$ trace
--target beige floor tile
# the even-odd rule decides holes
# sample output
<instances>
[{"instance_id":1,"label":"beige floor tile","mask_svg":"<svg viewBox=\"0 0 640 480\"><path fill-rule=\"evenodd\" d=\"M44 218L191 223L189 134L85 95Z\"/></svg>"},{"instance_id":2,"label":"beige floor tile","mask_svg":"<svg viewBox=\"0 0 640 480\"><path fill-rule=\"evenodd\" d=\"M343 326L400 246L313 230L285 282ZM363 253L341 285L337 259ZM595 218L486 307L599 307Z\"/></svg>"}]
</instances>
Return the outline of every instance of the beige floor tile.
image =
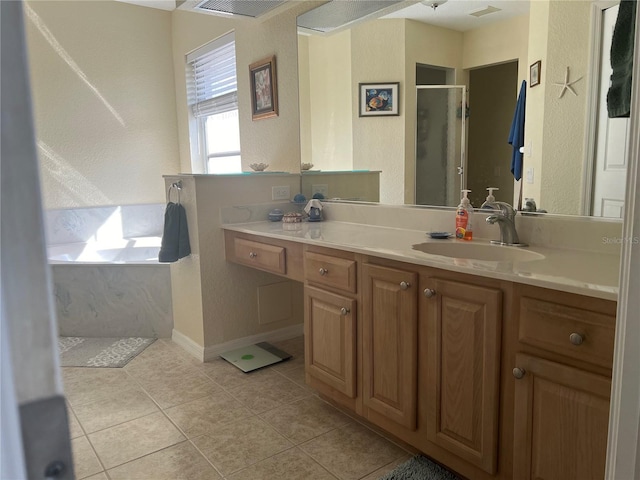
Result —
<instances>
[{"instance_id":1,"label":"beige floor tile","mask_svg":"<svg viewBox=\"0 0 640 480\"><path fill-rule=\"evenodd\" d=\"M200 453L193 446L190 442L183 442L117 467L108 471L111 480L212 480L222 478Z\"/></svg>"},{"instance_id":2,"label":"beige floor tile","mask_svg":"<svg viewBox=\"0 0 640 480\"><path fill-rule=\"evenodd\" d=\"M194 438L193 441L196 446L222 474L226 476L289 448L293 445L262 420L257 417L251 417L246 419L221 426L213 433Z\"/></svg>"},{"instance_id":3,"label":"beige floor tile","mask_svg":"<svg viewBox=\"0 0 640 480\"><path fill-rule=\"evenodd\" d=\"M67 405L67 409L68 421L69 426L70 440L78 437L84 435L84 433L72 409Z\"/></svg>"},{"instance_id":4,"label":"beige floor tile","mask_svg":"<svg viewBox=\"0 0 640 480\"><path fill-rule=\"evenodd\" d=\"M226 389L235 388L265 377L272 378L276 373L269 368L246 373L221 358L217 358L201 364L201 370L217 384Z\"/></svg>"},{"instance_id":5,"label":"beige floor tile","mask_svg":"<svg viewBox=\"0 0 640 480\"><path fill-rule=\"evenodd\" d=\"M408 454L386 465L366 476L361 479L364 480L377 480L384 475L390 472L394 469L399 465L407 461L412 458L412 455Z\"/></svg>"},{"instance_id":6,"label":"beige floor tile","mask_svg":"<svg viewBox=\"0 0 640 480\"><path fill-rule=\"evenodd\" d=\"M291 359L282 363L273 366L274 369L281 372L302 366L304 366L304 338L303 336L278 342L272 342L273 345L282 350L292 355Z\"/></svg>"},{"instance_id":7,"label":"beige floor tile","mask_svg":"<svg viewBox=\"0 0 640 480\"><path fill-rule=\"evenodd\" d=\"M145 392L138 388L129 390L115 391L109 396L92 402L76 406L74 410L79 421L86 433L91 433L138 418L158 411L158 408Z\"/></svg>"},{"instance_id":8,"label":"beige floor tile","mask_svg":"<svg viewBox=\"0 0 640 480\"><path fill-rule=\"evenodd\" d=\"M405 455L405 451L358 423L353 422L341 427L300 445L302 450L340 479L347 480L358 479Z\"/></svg>"},{"instance_id":9,"label":"beige floor tile","mask_svg":"<svg viewBox=\"0 0 640 480\"><path fill-rule=\"evenodd\" d=\"M194 358L185 357L186 353L181 355L176 349L180 347L174 345L170 346L161 340L158 340L125 366L124 370L133 377L139 379L161 378L171 375L188 375L196 372L200 363Z\"/></svg>"},{"instance_id":10,"label":"beige floor tile","mask_svg":"<svg viewBox=\"0 0 640 480\"><path fill-rule=\"evenodd\" d=\"M282 406L264 413L261 417L296 445L316 437L352 421L349 417L341 413L336 409L315 396L306 398L296 402Z\"/></svg>"},{"instance_id":11,"label":"beige floor tile","mask_svg":"<svg viewBox=\"0 0 640 480\"><path fill-rule=\"evenodd\" d=\"M105 473L103 472L97 474L86 478L85 480L109 480Z\"/></svg>"},{"instance_id":12,"label":"beige floor tile","mask_svg":"<svg viewBox=\"0 0 640 480\"><path fill-rule=\"evenodd\" d=\"M294 448L259 462L228 477L229 480L303 480L335 480L335 477L325 469L297 448Z\"/></svg>"},{"instance_id":13,"label":"beige floor tile","mask_svg":"<svg viewBox=\"0 0 640 480\"><path fill-rule=\"evenodd\" d=\"M82 479L100 472L104 470L88 440L85 436L74 438L71 442L75 475L75 478Z\"/></svg>"},{"instance_id":14,"label":"beige floor tile","mask_svg":"<svg viewBox=\"0 0 640 480\"><path fill-rule=\"evenodd\" d=\"M159 378L147 378L138 380L140 384L151 397L154 400L164 409L200 398L221 391L221 387L216 385L210 378L198 371L185 375L171 375Z\"/></svg>"},{"instance_id":15,"label":"beige floor tile","mask_svg":"<svg viewBox=\"0 0 640 480\"><path fill-rule=\"evenodd\" d=\"M259 414L278 407L306 397L310 396L311 392L299 386L292 381L277 373L273 372L274 377L266 379L257 379L244 385L227 390L231 395L254 413Z\"/></svg>"},{"instance_id":16,"label":"beige floor tile","mask_svg":"<svg viewBox=\"0 0 640 480\"><path fill-rule=\"evenodd\" d=\"M245 418L253 415L248 409L244 407L236 400L224 391L220 391L208 396L167 409L165 412L180 429L190 438L212 432L220 425Z\"/></svg>"},{"instance_id":17,"label":"beige floor tile","mask_svg":"<svg viewBox=\"0 0 640 480\"><path fill-rule=\"evenodd\" d=\"M78 367L64 367L62 371L65 395L72 407L92 402L111 395L116 391L136 388L135 381L121 368L100 368Z\"/></svg>"},{"instance_id":18,"label":"beige floor tile","mask_svg":"<svg viewBox=\"0 0 640 480\"><path fill-rule=\"evenodd\" d=\"M297 385L313 394L318 393L312 388L306 384L305 375L305 369L304 365L290 369L279 371L279 373L291 380L295 382Z\"/></svg>"},{"instance_id":19,"label":"beige floor tile","mask_svg":"<svg viewBox=\"0 0 640 480\"><path fill-rule=\"evenodd\" d=\"M108 469L183 441L185 438L162 413L155 413L89 435L90 440L104 465Z\"/></svg>"}]
</instances>

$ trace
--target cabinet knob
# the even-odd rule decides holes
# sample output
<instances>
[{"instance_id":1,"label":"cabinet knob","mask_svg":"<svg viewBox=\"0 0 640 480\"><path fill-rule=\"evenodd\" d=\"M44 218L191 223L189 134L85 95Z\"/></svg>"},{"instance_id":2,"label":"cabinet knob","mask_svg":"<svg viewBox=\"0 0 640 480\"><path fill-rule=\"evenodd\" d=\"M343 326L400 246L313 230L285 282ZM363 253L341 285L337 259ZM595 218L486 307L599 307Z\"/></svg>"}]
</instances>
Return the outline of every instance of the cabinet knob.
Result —
<instances>
[{"instance_id":1,"label":"cabinet knob","mask_svg":"<svg viewBox=\"0 0 640 480\"><path fill-rule=\"evenodd\" d=\"M326 275L328 272L328 270L324 268L321 267L319 270L319 274L322 276Z\"/></svg>"},{"instance_id":2,"label":"cabinet knob","mask_svg":"<svg viewBox=\"0 0 640 480\"><path fill-rule=\"evenodd\" d=\"M522 379L526 373L525 370L517 367L515 368L514 368L512 372L514 377L517 379Z\"/></svg>"},{"instance_id":3,"label":"cabinet knob","mask_svg":"<svg viewBox=\"0 0 640 480\"><path fill-rule=\"evenodd\" d=\"M250 258L252 259L257 257L259 255L255 252L250 252L249 255Z\"/></svg>"},{"instance_id":4,"label":"cabinet knob","mask_svg":"<svg viewBox=\"0 0 640 480\"><path fill-rule=\"evenodd\" d=\"M411 284L407 282L402 281L401 283L400 281L400 288L403 290L408 290L406 289L410 288Z\"/></svg>"},{"instance_id":5,"label":"cabinet knob","mask_svg":"<svg viewBox=\"0 0 640 480\"><path fill-rule=\"evenodd\" d=\"M569 339L572 345L578 346L582 344L584 340L583 336L577 333L571 333Z\"/></svg>"},{"instance_id":6,"label":"cabinet knob","mask_svg":"<svg viewBox=\"0 0 640 480\"><path fill-rule=\"evenodd\" d=\"M340 311L341 315L345 316L350 313L350 309L346 308L347 307L342 307Z\"/></svg>"},{"instance_id":7,"label":"cabinet knob","mask_svg":"<svg viewBox=\"0 0 640 480\"><path fill-rule=\"evenodd\" d=\"M423 291L423 293L426 298L430 298L434 297L436 293L435 290L427 288Z\"/></svg>"}]
</instances>

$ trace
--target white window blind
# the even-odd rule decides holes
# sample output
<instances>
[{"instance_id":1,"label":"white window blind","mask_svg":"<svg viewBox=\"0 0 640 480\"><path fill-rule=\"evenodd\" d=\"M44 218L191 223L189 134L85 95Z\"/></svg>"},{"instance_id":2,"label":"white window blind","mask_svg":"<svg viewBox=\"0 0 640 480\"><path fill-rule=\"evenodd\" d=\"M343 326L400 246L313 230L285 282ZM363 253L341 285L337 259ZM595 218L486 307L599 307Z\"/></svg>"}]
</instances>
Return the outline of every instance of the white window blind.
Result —
<instances>
[{"instance_id":1,"label":"white window blind","mask_svg":"<svg viewBox=\"0 0 640 480\"><path fill-rule=\"evenodd\" d=\"M195 117L202 117L214 114L227 112L238 108L235 45L234 33L232 32L217 39L187 55L187 61L192 73L188 90L189 103Z\"/></svg>"}]
</instances>

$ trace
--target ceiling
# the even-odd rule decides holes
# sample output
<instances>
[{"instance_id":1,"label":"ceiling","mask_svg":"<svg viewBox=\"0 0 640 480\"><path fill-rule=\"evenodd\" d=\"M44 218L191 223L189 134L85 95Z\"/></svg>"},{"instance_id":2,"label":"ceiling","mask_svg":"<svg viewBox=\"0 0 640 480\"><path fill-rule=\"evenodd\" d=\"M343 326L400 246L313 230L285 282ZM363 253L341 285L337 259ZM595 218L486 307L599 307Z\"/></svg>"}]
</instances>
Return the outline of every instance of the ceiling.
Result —
<instances>
[{"instance_id":1,"label":"ceiling","mask_svg":"<svg viewBox=\"0 0 640 480\"><path fill-rule=\"evenodd\" d=\"M394 7L389 10L395 10L379 18L405 18L459 31L465 31L477 28L499 21L529 13L529 0L426 0L423 2L405 1L406 6L402 8ZM172 0L115 0L127 3L170 11L175 9L177 4L182 4L187 2ZM480 17L476 17L469 14L484 9L489 6L500 10ZM438 4L435 9L429 6L434 3ZM341 3L348 0L337 0ZM352 1L366 1L368 0L349 0ZM292 2L301 0L288 0Z\"/></svg>"}]
</instances>

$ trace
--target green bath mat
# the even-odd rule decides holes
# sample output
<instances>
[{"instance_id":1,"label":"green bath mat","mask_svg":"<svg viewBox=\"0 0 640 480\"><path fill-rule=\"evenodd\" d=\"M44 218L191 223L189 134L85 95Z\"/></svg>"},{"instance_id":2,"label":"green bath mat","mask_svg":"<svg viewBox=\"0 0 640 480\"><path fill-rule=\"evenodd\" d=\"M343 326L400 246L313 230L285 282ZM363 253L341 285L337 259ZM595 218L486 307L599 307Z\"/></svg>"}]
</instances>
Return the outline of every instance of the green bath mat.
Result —
<instances>
[{"instance_id":1,"label":"green bath mat","mask_svg":"<svg viewBox=\"0 0 640 480\"><path fill-rule=\"evenodd\" d=\"M397 467L392 471L383 476L378 480L461 480L458 476L427 458L423 456L416 456Z\"/></svg>"}]
</instances>

